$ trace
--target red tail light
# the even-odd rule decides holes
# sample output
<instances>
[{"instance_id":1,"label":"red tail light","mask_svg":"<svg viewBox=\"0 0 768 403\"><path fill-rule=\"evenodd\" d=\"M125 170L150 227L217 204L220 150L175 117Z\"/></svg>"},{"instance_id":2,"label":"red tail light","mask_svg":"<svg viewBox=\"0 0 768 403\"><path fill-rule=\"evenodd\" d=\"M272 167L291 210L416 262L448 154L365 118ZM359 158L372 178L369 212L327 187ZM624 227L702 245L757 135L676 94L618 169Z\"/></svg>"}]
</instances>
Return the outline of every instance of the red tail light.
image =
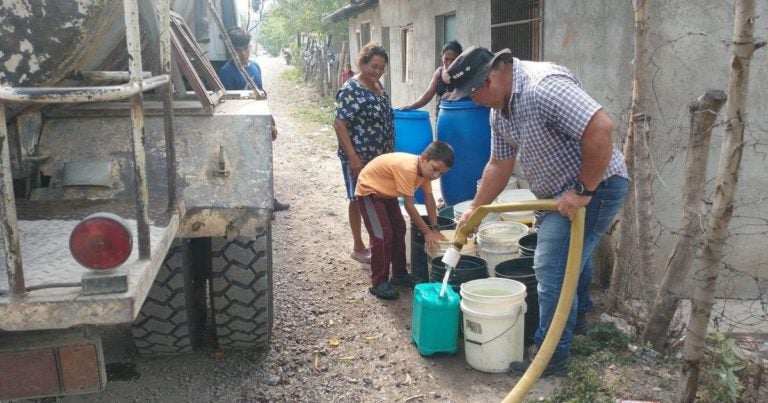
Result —
<instances>
[{"instance_id":1,"label":"red tail light","mask_svg":"<svg viewBox=\"0 0 768 403\"><path fill-rule=\"evenodd\" d=\"M125 262L131 254L132 246L132 234L126 222L118 216L110 213L98 213L87 217L76 226L70 235L69 246L72 255L77 262L88 269L99 270L107 270L115 268Z\"/></svg>"}]
</instances>

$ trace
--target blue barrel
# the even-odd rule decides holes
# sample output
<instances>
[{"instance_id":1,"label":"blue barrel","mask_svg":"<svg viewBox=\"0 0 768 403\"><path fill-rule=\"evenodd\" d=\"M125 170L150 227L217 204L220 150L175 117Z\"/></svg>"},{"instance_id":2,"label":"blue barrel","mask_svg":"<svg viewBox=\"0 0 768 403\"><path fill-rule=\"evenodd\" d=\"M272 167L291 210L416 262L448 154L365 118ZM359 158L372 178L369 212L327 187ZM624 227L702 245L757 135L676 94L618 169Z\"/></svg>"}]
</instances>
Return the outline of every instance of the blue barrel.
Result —
<instances>
[{"instance_id":1,"label":"blue barrel","mask_svg":"<svg viewBox=\"0 0 768 403\"><path fill-rule=\"evenodd\" d=\"M440 112L438 116L437 127L438 139L446 142L453 147L455 154L455 162L452 168L440 178L443 199L447 205L454 205L463 201L474 199L478 181L490 156L490 139L489 108L477 105L472 100L447 101L443 100L440 105Z\"/></svg>"},{"instance_id":2,"label":"blue barrel","mask_svg":"<svg viewBox=\"0 0 768 403\"><path fill-rule=\"evenodd\" d=\"M403 152L413 154L421 154L424 149L432 142L433 137L431 124L428 112L420 110L402 110L394 109L394 121L395 137L394 150L397 152ZM423 191L419 189L415 195L415 203L424 204L424 198Z\"/></svg>"}]
</instances>

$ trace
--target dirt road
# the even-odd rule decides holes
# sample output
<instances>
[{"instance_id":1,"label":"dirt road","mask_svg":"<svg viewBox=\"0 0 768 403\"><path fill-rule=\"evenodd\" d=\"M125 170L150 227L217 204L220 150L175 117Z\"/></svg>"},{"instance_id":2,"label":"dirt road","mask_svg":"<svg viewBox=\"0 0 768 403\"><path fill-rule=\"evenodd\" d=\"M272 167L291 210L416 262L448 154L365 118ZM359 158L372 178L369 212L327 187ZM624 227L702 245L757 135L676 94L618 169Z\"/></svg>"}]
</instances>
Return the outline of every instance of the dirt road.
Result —
<instances>
[{"instance_id":1,"label":"dirt road","mask_svg":"<svg viewBox=\"0 0 768 403\"><path fill-rule=\"evenodd\" d=\"M282 59L260 57L265 85L269 93L269 103L279 128L279 137L274 146L275 191L278 198L293 205L289 211L278 214L273 223L275 317L271 347L262 351L227 351L219 358L211 351L202 351L186 356L157 359L142 358L133 350L129 330L111 329L105 340L110 379L106 390L101 394L67 398L63 401L300 401L317 402L340 401L409 401L493 402L501 400L514 385L517 378L504 374L486 374L468 368L461 350L457 356L421 357L412 343L410 330L412 295L411 290L403 290L399 301L383 302L369 294L369 268L349 259L350 241L342 178L335 152L336 140L329 121L324 125L306 119L307 111L317 111L319 101L309 88L279 79L281 70L287 68ZM548 381L538 385L536 397L552 390L553 384Z\"/></svg>"}]
</instances>

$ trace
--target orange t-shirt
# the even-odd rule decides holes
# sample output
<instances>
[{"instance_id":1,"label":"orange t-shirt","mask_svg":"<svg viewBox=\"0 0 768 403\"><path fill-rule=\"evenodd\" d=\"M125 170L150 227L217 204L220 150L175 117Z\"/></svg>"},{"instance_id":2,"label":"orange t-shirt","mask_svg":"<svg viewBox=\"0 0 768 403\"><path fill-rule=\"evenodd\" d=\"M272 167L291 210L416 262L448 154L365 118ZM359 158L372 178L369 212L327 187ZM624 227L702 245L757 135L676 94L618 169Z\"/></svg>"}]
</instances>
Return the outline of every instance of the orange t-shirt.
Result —
<instances>
[{"instance_id":1,"label":"orange t-shirt","mask_svg":"<svg viewBox=\"0 0 768 403\"><path fill-rule=\"evenodd\" d=\"M382 154L375 158L364 167L358 178L355 192L356 196L365 196L373 194L383 198L396 198L400 196L413 196L416 190L420 187L427 193L432 194L431 183L418 175L418 160L419 156L400 152Z\"/></svg>"}]
</instances>

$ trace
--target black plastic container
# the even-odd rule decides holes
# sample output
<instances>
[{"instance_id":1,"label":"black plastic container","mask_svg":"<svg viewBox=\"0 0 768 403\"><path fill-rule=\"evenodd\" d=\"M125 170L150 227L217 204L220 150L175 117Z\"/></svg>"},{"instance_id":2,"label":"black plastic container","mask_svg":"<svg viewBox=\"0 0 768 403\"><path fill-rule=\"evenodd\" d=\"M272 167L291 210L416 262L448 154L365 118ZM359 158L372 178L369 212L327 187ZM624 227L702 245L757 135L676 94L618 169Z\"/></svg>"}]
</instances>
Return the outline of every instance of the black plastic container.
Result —
<instances>
[{"instance_id":1,"label":"black plastic container","mask_svg":"<svg viewBox=\"0 0 768 403\"><path fill-rule=\"evenodd\" d=\"M519 246L519 253L521 257L529 256L533 258L537 243L537 233L533 232L520 238L518 242Z\"/></svg>"},{"instance_id":2,"label":"black plastic container","mask_svg":"<svg viewBox=\"0 0 768 403\"><path fill-rule=\"evenodd\" d=\"M457 293L459 292L461 284L465 282L478 279L487 278L488 276L487 262L483 258L472 256L462 255L459 260L457 267L452 270L449 277L449 283ZM442 256L431 259L430 265L430 273L429 278L431 282L442 282L445 272L445 266L442 260Z\"/></svg>"},{"instance_id":3,"label":"black plastic container","mask_svg":"<svg viewBox=\"0 0 768 403\"><path fill-rule=\"evenodd\" d=\"M524 338L524 344L526 347L532 345L534 341L535 332L539 324L539 309L537 289L538 285L533 267L534 258L531 256L527 256L504 261L498 264L495 269L496 277L519 281L526 286L526 300L527 310L525 315Z\"/></svg>"},{"instance_id":4,"label":"black plastic container","mask_svg":"<svg viewBox=\"0 0 768 403\"><path fill-rule=\"evenodd\" d=\"M429 278L428 269L428 256L425 250L425 241L423 233L419 230L415 223L411 220L411 248L410 252L411 262L411 274L421 280L425 281ZM454 229L456 224L453 220L446 217L437 216L438 230ZM421 216L428 225L429 221L428 216Z\"/></svg>"}]
</instances>

